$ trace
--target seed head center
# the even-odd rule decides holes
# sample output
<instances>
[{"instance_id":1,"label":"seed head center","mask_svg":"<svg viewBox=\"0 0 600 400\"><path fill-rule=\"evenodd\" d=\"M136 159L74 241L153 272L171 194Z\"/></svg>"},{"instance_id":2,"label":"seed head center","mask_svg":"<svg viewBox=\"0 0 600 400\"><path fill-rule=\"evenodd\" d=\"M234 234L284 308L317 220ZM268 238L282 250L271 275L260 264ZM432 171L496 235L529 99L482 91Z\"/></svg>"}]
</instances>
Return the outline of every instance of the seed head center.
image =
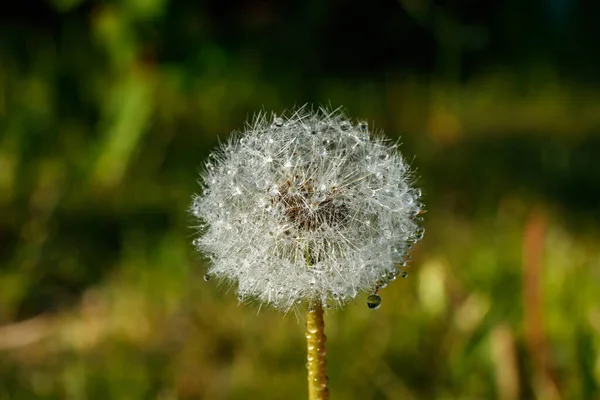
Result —
<instances>
[{"instance_id":1,"label":"seed head center","mask_svg":"<svg viewBox=\"0 0 600 400\"><path fill-rule=\"evenodd\" d=\"M296 176L286 180L280 187L279 195L276 199L283 207L283 213L289 221L300 230L309 231L315 231L323 228L327 226L335 226L346 221L348 210L342 201L339 201L340 194L336 188L324 187L316 188L312 179L303 179Z\"/></svg>"}]
</instances>

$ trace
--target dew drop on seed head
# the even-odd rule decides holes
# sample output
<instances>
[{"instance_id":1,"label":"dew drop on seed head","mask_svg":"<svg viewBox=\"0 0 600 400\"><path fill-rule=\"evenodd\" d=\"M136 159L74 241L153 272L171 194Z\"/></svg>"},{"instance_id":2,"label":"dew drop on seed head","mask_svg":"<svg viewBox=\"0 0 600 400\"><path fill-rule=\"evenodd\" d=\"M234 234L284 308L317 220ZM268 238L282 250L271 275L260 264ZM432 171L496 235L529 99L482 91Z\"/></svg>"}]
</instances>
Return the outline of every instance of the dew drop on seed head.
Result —
<instances>
[{"instance_id":1,"label":"dew drop on seed head","mask_svg":"<svg viewBox=\"0 0 600 400\"><path fill-rule=\"evenodd\" d=\"M403 270L400 274L401 277L403 278L407 278L408 276L408 272L404 271Z\"/></svg>"},{"instance_id":2,"label":"dew drop on seed head","mask_svg":"<svg viewBox=\"0 0 600 400\"><path fill-rule=\"evenodd\" d=\"M204 276L204 281L207 281L208 282L212 277L209 273L206 273Z\"/></svg>"},{"instance_id":3,"label":"dew drop on seed head","mask_svg":"<svg viewBox=\"0 0 600 400\"><path fill-rule=\"evenodd\" d=\"M193 240L192 243L195 246L199 246L201 242L201 239L199 238L197 238Z\"/></svg>"},{"instance_id":4,"label":"dew drop on seed head","mask_svg":"<svg viewBox=\"0 0 600 400\"><path fill-rule=\"evenodd\" d=\"M273 125L277 126L275 127L279 127L283 126L283 119L279 117L275 117L273 121Z\"/></svg>"},{"instance_id":5,"label":"dew drop on seed head","mask_svg":"<svg viewBox=\"0 0 600 400\"><path fill-rule=\"evenodd\" d=\"M347 121L342 121L340 124L340 129L344 131L348 131L351 127L351 124Z\"/></svg>"},{"instance_id":6,"label":"dew drop on seed head","mask_svg":"<svg viewBox=\"0 0 600 400\"><path fill-rule=\"evenodd\" d=\"M380 296L376 294L371 294L367 299L367 305L369 309L373 309L374 310L379 308L381 304L381 298Z\"/></svg>"},{"instance_id":7,"label":"dew drop on seed head","mask_svg":"<svg viewBox=\"0 0 600 400\"><path fill-rule=\"evenodd\" d=\"M344 203L343 199L337 197L332 200L332 204L337 207L342 206Z\"/></svg>"},{"instance_id":8,"label":"dew drop on seed head","mask_svg":"<svg viewBox=\"0 0 600 400\"><path fill-rule=\"evenodd\" d=\"M268 182L267 180L263 178L259 178L256 182L256 187L261 190L266 188L268 186Z\"/></svg>"},{"instance_id":9,"label":"dew drop on seed head","mask_svg":"<svg viewBox=\"0 0 600 400\"><path fill-rule=\"evenodd\" d=\"M277 196L279 193L279 189L278 185L272 185L269 191L269 194L272 196Z\"/></svg>"},{"instance_id":10,"label":"dew drop on seed head","mask_svg":"<svg viewBox=\"0 0 600 400\"><path fill-rule=\"evenodd\" d=\"M423 227L419 227L415 232L414 236L417 241L422 240L424 236L425 230Z\"/></svg>"},{"instance_id":11,"label":"dew drop on seed head","mask_svg":"<svg viewBox=\"0 0 600 400\"><path fill-rule=\"evenodd\" d=\"M400 249L396 248L393 248L391 252L391 259L394 264L398 264L402 262L403 260L403 253Z\"/></svg>"},{"instance_id":12,"label":"dew drop on seed head","mask_svg":"<svg viewBox=\"0 0 600 400\"><path fill-rule=\"evenodd\" d=\"M320 191L315 194L314 199L315 202L320 203L326 200L327 196L325 192Z\"/></svg>"}]
</instances>

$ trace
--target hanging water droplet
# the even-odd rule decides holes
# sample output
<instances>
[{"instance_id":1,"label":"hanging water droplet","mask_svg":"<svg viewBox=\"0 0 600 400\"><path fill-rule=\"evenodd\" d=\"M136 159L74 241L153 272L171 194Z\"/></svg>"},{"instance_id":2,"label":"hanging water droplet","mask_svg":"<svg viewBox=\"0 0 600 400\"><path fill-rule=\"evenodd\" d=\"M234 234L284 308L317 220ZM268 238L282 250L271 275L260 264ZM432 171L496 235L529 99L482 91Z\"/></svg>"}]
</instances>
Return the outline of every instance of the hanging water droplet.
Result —
<instances>
[{"instance_id":1,"label":"hanging water droplet","mask_svg":"<svg viewBox=\"0 0 600 400\"><path fill-rule=\"evenodd\" d=\"M197 238L193 240L192 243L195 247L196 245L196 247L200 245L201 241L201 239L199 238Z\"/></svg>"},{"instance_id":2,"label":"hanging water droplet","mask_svg":"<svg viewBox=\"0 0 600 400\"><path fill-rule=\"evenodd\" d=\"M420 198L422 196L422 192L420 188L416 188L414 191L415 195L416 198Z\"/></svg>"},{"instance_id":3,"label":"hanging water droplet","mask_svg":"<svg viewBox=\"0 0 600 400\"><path fill-rule=\"evenodd\" d=\"M351 127L351 124L347 121L342 121L340 124L340 129L344 131L348 131Z\"/></svg>"},{"instance_id":4,"label":"hanging water droplet","mask_svg":"<svg viewBox=\"0 0 600 400\"><path fill-rule=\"evenodd\" d=\"M277 118L274 118L273 123L276 127L280 127L283 126L283 119L279 117L275 117Z\"/></svg>"},{"instance_id":5,"label":"hanging water droplet","mask_svg":"<svg viewBox=\"0 0 600 400\"><path fill-rule=\"evenodd\" d=\"M369 309L373 309L374 310L379 308L381 304L381 298L380 296L376 294L371 294L367 299L367 305Z\"/></svg>"},{"instance_id":6,"label":"hanging water droplet","mask_svg":"<svg viewBox=\"0 0 600 400\"><path fill-rule=\"evenodd\" d=\"M408 272L404 271L403 270L400 274L401 277L403 278L407 278L408 276Z\"/></svg>"},{"instance_id":7,"label":"hanging water droplet","mask_svg":"<svg viewBox=\"0 0 600 400\"><path fill-rule=\"evenodd\" d=\"M209 280L213 277L208 273L207 272L204 276L204 281L208 281L206 282L211 281Z\"/></svg>"}]
</instances>

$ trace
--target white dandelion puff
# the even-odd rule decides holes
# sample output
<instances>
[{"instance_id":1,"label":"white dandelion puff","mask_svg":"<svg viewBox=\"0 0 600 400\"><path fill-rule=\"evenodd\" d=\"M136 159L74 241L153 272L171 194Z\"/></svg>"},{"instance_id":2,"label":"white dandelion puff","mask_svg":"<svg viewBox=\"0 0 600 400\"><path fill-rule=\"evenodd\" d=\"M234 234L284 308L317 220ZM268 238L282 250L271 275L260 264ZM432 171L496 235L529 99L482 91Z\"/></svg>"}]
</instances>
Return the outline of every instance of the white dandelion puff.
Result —
<instances>
[{"instance_id":1,"label":"white dandelion puff","mask_svg":"<svg viewBox=\"0 0 600 400\"><path fill-rule=\"evenodd\" d=\"M411 245L423 237L419 214L423 212L420 190L412 187L412 175L408 165L393 143L371 132L365 122L352 123L342 112L323 109L313 111L303 108L287 115L270 118L260 113L241 134L235 135L210 156L201 175L202 192L194 197L190 211L199 221L199 235L193 244L211 260L207 277L223 278L237 284L240 300L253 299L287 311L296 303L317 302L326 306L341 306L365 291L375 292L399 276L405 276L404 267Z\"/></svg>"}]
</instances>

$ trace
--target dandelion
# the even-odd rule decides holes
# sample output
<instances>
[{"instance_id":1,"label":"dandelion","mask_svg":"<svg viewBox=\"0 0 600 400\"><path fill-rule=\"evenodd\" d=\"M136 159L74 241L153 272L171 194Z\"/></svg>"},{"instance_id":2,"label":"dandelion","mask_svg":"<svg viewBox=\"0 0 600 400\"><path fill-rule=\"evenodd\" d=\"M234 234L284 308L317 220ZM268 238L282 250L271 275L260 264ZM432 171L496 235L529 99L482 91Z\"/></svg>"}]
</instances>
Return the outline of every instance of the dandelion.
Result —
<instances>
[{"instance_id":1,"label":"dandelion","mask_svg":"<svg viewBox=\"0 0 600 400\"><path fill-rule=\"evenodd\" d=\"M327 398L323 325L323 308L340 307L366 291L371 293L367 300L369 308L379 308L381 301L378 291L399 276L406 277L405 267L413 243L421 239L424 231L419 223L423 209L420 190L411 187L412 175L408 165L393 142L371 132L365 122L352 123L342 112L302 108L283 117L268 118L263 113L256 117L241 134L236 135L210 156L201 177L202 193L194 197L190 212L199 219L199 236L193 244L211 260L206 278L220 278L236 284L240 302L253 299L286 312L301 303L308 307L307 322L309 393L311 399Z\"/></svg>"}]
</instances>

